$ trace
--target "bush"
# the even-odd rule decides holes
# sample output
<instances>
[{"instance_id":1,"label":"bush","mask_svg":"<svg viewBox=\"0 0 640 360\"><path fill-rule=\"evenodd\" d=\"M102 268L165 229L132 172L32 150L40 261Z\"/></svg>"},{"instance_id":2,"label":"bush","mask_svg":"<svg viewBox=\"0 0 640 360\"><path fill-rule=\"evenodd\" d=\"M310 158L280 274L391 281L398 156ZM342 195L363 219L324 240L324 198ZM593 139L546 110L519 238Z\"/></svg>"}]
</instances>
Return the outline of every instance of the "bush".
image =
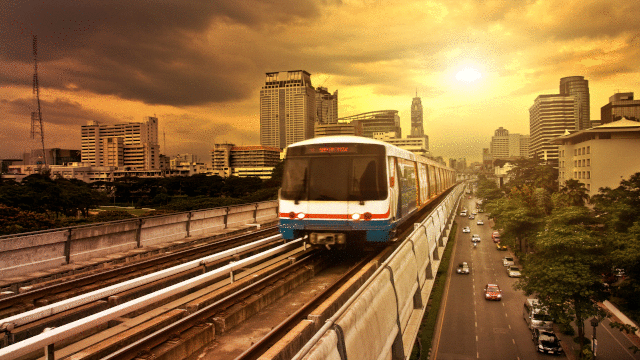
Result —
<instances>
[{"instance_id":1,"label":"bush","mask_svg":"<svg viewBox=\"0 0 640 360\"><path fill-rule=\"evenodd\" d=\"M90 218L94 222L103 222L128 219L135 218L137 217L124 210L108 210L106 211L102 211L95 215Z\"/></svg>"},{"instance_id":2,"label":"bush","mask_svg":"<svg viewBox=\"0 0 640 360\"><path fill-rule=\"evenodd\" d=\"M0 235L4 235L42 230L50 229L55 227L55 222L47 217L43 214L36 213L31 211L27 211L0 204Z\"/></svg>"}]
</instances>

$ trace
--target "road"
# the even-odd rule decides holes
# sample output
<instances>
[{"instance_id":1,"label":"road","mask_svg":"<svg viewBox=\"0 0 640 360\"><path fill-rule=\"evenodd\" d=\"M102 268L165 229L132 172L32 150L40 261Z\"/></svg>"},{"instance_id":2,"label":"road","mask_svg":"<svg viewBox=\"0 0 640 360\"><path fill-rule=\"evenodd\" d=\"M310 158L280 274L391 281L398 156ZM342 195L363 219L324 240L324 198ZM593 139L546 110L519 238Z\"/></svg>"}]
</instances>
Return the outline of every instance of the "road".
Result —
<instances>
[{"instance_id":1,"label":"road","mask_svg":"<svg viewBox=\"0 0 640 360\"><path fill-rule=\"evenodd\" d=\"M547 359L551 356L538 353L531 338L531 334L523 318L522 311L526 296L512 287L518 279L508 277L501 260L505 256L512 255L510 251L498 251L491 239L491 223L485 214L478 214L474 220L457 215L457 231L452 260L450 264L450 276L446 288L433 344L431 359L445 360L456 359ZM617 331L605 325L598 326L598 360L607 359L640 359L640 354L634 354L627 349L632 343ZM503 291L502 301L489 301L484 299L484 288L487 283L497 283ZM457 265L464 260L470 264L471 272L468 276L455 273ZM470 211L475 208L475 199L464 198L463 205ZM475 250L470 240L472 234L480 234L481 240ZM464 226L471 227L471 233L461 233ZM475 223L481 218L486 224L480 226ZM586 330L587 336L591 335L591 326Z\"/></svg>"}]
</instances>

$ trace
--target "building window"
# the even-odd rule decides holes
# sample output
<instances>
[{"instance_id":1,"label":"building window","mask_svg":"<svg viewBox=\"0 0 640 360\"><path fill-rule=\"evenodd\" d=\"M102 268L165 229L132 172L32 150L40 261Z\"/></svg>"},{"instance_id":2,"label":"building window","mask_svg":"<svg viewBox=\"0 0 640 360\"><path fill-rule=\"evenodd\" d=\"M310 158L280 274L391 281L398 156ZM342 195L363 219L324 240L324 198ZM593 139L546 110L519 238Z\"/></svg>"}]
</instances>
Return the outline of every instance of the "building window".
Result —
<instances>
[{"instance_id":1,"label":"building window","mask_svg":"<svg viewBox=\"0 0 640 360\"><path fill-rule=\"evenodd\" d=\"M589 166L590 166L590 159L586 159L586 163L587 161L586 165Z\"/></svg>"},{"instance_id":2,"label":"building window","mask_svg":"<svg viewBox=\"0 0 640 360\"><path fill-rule=\"evenodd\" d=\"M586 187L589 192L590 190L590 184L586 184Z\"/></svg>"},{"instance_id":3,"label":"building window","mask_svg":"<svg viewBox=\"0 0 640 360\"><path fill-rule=\"evenodd\" d=\"M574 149L574 156L577 156L577 149Z\"/></svg>"},{"instance_id":4,"label":"building window","mask_svg":"<svg viewBox=\"0 0 640 360\"><path fill-rule=\"evenodd\" d=\"M590 154L590 146L587 146L587 154Z\"/></svg>"},{"instance_id":5,"label":"building window","mask_svg":"<svg viewBox=\"0 0 640 360\"><path fill-rule=\"evenodd\" d=\"M590 171L587 171L586 174L587 177L585 178L590 179Z\"/></svg>"}]
</instances>

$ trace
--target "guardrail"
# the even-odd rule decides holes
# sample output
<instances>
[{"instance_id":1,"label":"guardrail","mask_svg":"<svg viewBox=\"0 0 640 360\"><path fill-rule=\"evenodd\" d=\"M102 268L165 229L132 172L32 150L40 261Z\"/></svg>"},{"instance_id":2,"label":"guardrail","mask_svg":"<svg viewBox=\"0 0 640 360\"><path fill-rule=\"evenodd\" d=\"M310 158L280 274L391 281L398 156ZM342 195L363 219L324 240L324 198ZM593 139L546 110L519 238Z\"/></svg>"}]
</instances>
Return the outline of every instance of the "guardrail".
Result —
<instances>
[{"instance_id":1,"label":"guardrail","mask_svg":"<svg viewBox=\"0 0 640 360\"><path fill-rule=\"evenodd\" d=\"M172 214L71 227L12 235L0 236L0 280L35 272L48 270L64 265L107 256L111 254L197 236L211 235L229 228L240 227L248 224L275 221L278 217L278 201L268 201L234 206L192 211Z\"/></svg>"},{"instance_id":2,"label":"guardrail","mask_svg":"<svg viewBox=\"0 0 640 360\"><path fill-rule=\"evenodd\" d=\"M414 230L411 234L352 297L324 325L306 345L292 359L332 359L409 359L434 281L434 277L439 265L460 198L465 185L458 185L432 213L422 223L414 225Z\"/></svg>"}]
</instances>

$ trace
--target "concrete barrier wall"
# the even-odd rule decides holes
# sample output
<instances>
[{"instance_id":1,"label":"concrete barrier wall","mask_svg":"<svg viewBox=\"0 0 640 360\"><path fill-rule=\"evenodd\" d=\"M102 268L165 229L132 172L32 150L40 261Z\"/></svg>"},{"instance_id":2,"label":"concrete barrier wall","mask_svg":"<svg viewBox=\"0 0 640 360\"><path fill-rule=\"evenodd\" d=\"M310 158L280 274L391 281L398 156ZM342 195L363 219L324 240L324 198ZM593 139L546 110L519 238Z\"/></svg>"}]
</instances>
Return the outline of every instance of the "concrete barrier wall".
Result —
<instances>
[{"instance_id":1,"label":"concrete barrier wall","mask_svg":"<svg viewBox=\"0 0 640 360\"><path fill-rule=\"evenodd\" d=\"M0 238L0 270L0 278L2 278L2 270L15 274L23 274L39 270L39 269L59 266L66 263L65 246L69 232L68 228L63 230L44 232L38 232L23 236L17 237L8 237Z\"/></svg>"},{"instance_id":2,"label":"concrete barrier wall","mask_svg":"<svg viewBox=\"0 0 640 360\"><path fill-rule=\"evenodd\" d=\"M228 228L237 228L248 224L269 222L278 220L277 210L278 206L277 200L257 203L180 213L136 219L117 221L22 234L0 236L0 281L38 271L53 269L66 264L82 262L137 248L151 246L197 236L205 236L218 233Z\"/></svg>"},{"instance_id":3,"label":"concrete barrier wall","mask_svg":"<svg viewBox=\"0 0 640 360\"><path fill-rule=\"evenodd\" d=\"M447 241L447 236L454 217L450 214L455 211L464 187L459 185L423 222L414 226L414 231L389 257L372 276L322 328L294 358L319 360L334 359L407 359L410 353L433 285L433 277L440 263L440 259Z\"/></svg>"},{"instance_id":4,"label":"concrete barrier wall","mask_svg":"<svg viewBox=\"0 0 640 360\"><path fill-rule=\"evenodd\" d=\"M70 262L77 262L86 261L94 258L107 256L107 255L136 248L136 235L139 224L138 220L134 219L113 223L106 223L88 227L74 228L68 228L71 234L70 239L70 250L69 252Z\"/></svg>"}]
</instances>

